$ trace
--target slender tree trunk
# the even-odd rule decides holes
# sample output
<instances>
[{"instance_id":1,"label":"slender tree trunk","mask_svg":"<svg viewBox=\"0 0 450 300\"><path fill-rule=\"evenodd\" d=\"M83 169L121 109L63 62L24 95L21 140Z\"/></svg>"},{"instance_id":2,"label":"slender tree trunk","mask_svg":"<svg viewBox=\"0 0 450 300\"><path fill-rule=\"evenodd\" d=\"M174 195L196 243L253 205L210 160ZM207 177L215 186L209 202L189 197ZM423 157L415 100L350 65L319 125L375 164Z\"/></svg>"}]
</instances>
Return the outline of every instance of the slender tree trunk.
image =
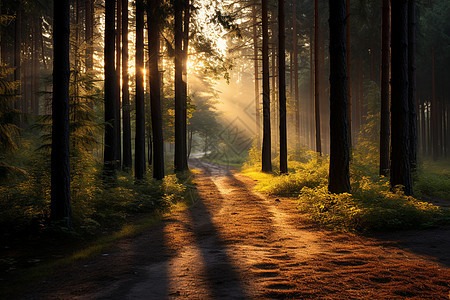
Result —
<instances>
[{"instance_id":1,"label":"slender tree trunk","mask_svg":"<svg viewBox=\"0 0 450 300\"><path fill-rule=\"evenodd\" d=\"M61 225L70 229L72 219L70 193L69 141L69 76L70 72L69 57L70 14L70 7L69 0L54 1L53 38L54 44L53 75L53 89L52 112L52 140L51 163L51 212L50 217L53 222L57 222Z\"/></svg>"},{"instance_id":2,"label":"slender tree trunk","mask_svg":"<svg viewBox=\"0 0 450 300\"><path fill-rule=\"evenodd\" d=\"M309 59L310 69L310 86L309 90L310 94L309 105L309 109L308 113L309 117L309 145L310 149L314 149L314 142L315 138L314 129L315 124L314 115L314 60L313 53L314 55L313 44L314 33L314 29L312 26L310 36L310 55Z\"/></svg>"},{"instance_id":3,"label":"slender tree trunk","mask_svg":"<svg viewBox=\"0 0 450 300\"><path fill-rule=\"evenodd\" d=\"M294 83L293 74L293 51L291 51L290 54L290 70L289 68L290 76L290 83L289 87L290 91L290 96L292 99L293 95L293 81Z\"/></svg>"},{"instance_id":4,"label":"slender tree trunk","mask_svg":"<svg viewBox=\"0 0 450 300\"><path fill-rule=\"evenodd\" d=\"M14 50L14 68L15 66L14 75L14 81L19 82L21 79L21 47L22 41L21 37L22 29L22 0L19 0L18 8L16 13L15 26ZM20 96L21 92L20 84L17 84L17 88L15 93L17 98L15 103L15 107L18 111L23 109L21 106L22 97Z\"/></svg>"},{"instance_id":5,"label":"slender tree trunk","mask_svg":"<svg viewBox=\"0 0 450 300\"><path fill-rule=\"evenodd\" d=\"M285 4L284 0L278 0L278 36L279 34L278 42L278 46L279 52L278 57L279 61L278 65L279 69L279 78L278 76L279 84L279 117L280 125L279 123L280 137L280 173L288 173L287 160L287 139L286 116L286 82L285 77L286 73L285 66L285 12L284 10Z\"/></svg>"},{"instance_id":6,"label":"slender tree trunk","mask_svg":"<svg viewBox=\"0 0 450 300\"><path fill-rule=\"evenodd\" d=\"M162 116L160 98L161 88L160 83L159 60L160 38L159 39L160 30L159 26L160 6L160 0L150 0L147 18L148 20L149 48L150 90L151 112L151 116L153 136L153 178L160 180L164 178L164 147L162 121Z\"/></svg>"},{"instance_id":7,"label":"slender tree trunk","mask_svg":"<svg viewBox=\"0 0 450 300\"><path fill-rule=\"evenodd\" d=\"M121 138L121 86L120 82L121 74L121 51L122 11L122 0L117 0L116 10L117 12L116 25L117 23L116 32L116 52L115 50L116 58L116 67L115 71L116 77L116 91L115 95L116 107L115 115L116 125L116 136L117 142L116 144L117 148L115 152L116 156L117 167L120 168L121 166L122 154L121 147L122 143Z\"/></svg>"},{"instance_id":8,"label":"slender tree trunk","mask_svg":"<svg viewBox=\"0 0 450 300\"><path fill-rule=\"evenodd\" d=\"M295 127L296 137L297 143L299 143L300 137L300 129L299 125L300 121L300 108L299 101L298 78L298 52L297 48L298 42L297 29L296 6L296 1L293 1L293 54L294 58L293 62L294 64L294 96L295 118Z\"/></svg>"},{"instance_id":9,"label":"slender tree trunk","mask_svg":"<svg viewBox=\"0 0 450 300\"><path fill-rule=\"evenodd\" d=\"M129 55L128 46L129 48L128 33L129 20L128 15L128 0L122 0L122 104L123 138L123 169L127 171L132 170L132 157L131 136L130 105L129 82L128 65Z\"/></svg>"},{"instance_id":10,"label":"slender tree trunk","mask_svg":"<svg viewBox=\"0 0 450 300\"><path fill-rule=\"evenodd\" d=\"M33 110L34 114L39 115L40 98L38 93L40 90L40 66L38 52L39 54L39 39L40 31L38 30L39 26L39 19L37 19L36 23L36 27L34 33L35 34L34 39L34 51L33 55L34 73L33 71L34 88L33 92L35 100L34 102L34 106Z\"/></svg>"},{"instance_id":11,"label":"slender tree trunk","mask_svg":"<svg viewBox=\"0 0 450 300\"><path fill-rule=\"evenodd\" d=\"M416 100L416 93L415 72L416 74L415 60L416 42L415 44L416 21L416 15L415 0L408 0L408 85L408 95L409 117L409 151L410 149L409 155L410 167L412 172L416 171L417 163L417 123Z\"/></svg>"},{"instance_id":12,"label":"slender tree trunk","mask_svg":"<svg viewBox=\"0 0 450 300\"><path fill-rule=\"evenodd\" d=\"M275 145L277 145L278 145L277 140L277 136L278 134L276 121L278 112L276 108L276 72L276 62L275 64L276 58L276 36L275 31L273 26L271 32L272 37L271 58L271 75L270 73L271 79L271 100L272 98L271 105L271 112L273 112L272 116L271 117L271 128L273 128L273 133L274 141ZM271 23L275 24L275 21L273 17ZM276 146L275 150L274 150L276 154L278 147Z\"/></svg>"},{"instance_id":13,"label":"slender tree trunk","mask_svg":"<svg viewBox=\"0 0 450 300\"><path fill-rule=\"evenodd\" d=\"M347 75L346 68L347 64L346 59L346 4L345 0L329 0L329 6L330 14L329 18L330 38L330 123L330 158L329 181L328 189L332 193L339 193L350 192L349 167L348 111L347 102Z\"/></svg>"},{"instance_id":14,"label":"slender tree trunk","mask_svg":"<svg viewBox=\"0 0 450 300\"><path fill-rule=\"evenodd\" d=\"M389 86L390 64L389 60L390 58L390 0L383 0L382 13L382 55L381 78L381 103L380 136L380 157L379 174L382 176L388 176L389 172L389 153L390 121L389 98Z\"/></svg>"},{"instance_id":15,"label":"slender tree trunk","mask_svg":"<svg viewBox=\"0 0 450 300\"><path fill-rule=\"evenodd\" d=\"M320 96L319 63L319 23L318 4L318 0L314 0L314 50L314 87L315 93L314 102L315 120L316 152L322 155L321 143L320 118L320 101L319 94Z\"/></svg>"},{"instance_id":16,"label":"slender tree trunk","mask_svg":"<svg viewBox=\"0 0 450 300\"><path fill-rule=\"evenodd\" d=\"M176 172L180 172L184 171L185 161L184 151L185 147L182 143L185 142L184 119L185 97L183 97L182 58L182 44L183 36L182 17L183 5L182 0L174 0L175 20L175 96L175 147L174 168Z\"/></svg>"},{"instance_id":17,"label":"slender tree trunk","mask_svg":"<svg viewBox=\"0 0 450 300\"><path fill-rule=\"evenodd\" d=\"M184 105L183 112L183 147L183 153L184 161L183 170L189 170L188 163L187 138L187 108L188 92L187 79L188 75L187 70L188 57L189 43L189 37L190 15L190 0L184 0L184 4L183 29L183 45L182 56L183 76L182 76Z\"/></svg>"},{"instance_id":18,"label":"slender tree trunk","mask_svg":"<svg viewBox=\"0 0 450 300\"><path fill-rule=\"evenodd\" d=\"M94 63L93 62L93 33L94 23L93 25L94 13L93 0L85 0L85 38L86 44L85 57L86 55L85 62L87 71L92 71Z\"/></svg>"},{"instance_id":19,"label":"slender tree trunk","mask_svg":"<svg viewBox=\"0 0 450 300\"><path fill-rule=\"evenodd\" d=\"M115 0L105 0L105 43L104 56L105 62L104 66L105 70L105 120L106 125L105 128L105 137L104 160L106 175L114 175L113 172L116 167L117 132L116 129L116 87L115 60Z\"/></svg>"},{"instance_id":20,"label":"slender tree trunk","mask_svg":"<svg viewBox=\"0 0 450 300\"><path fill-rule=\"evenodd\" d=\"M136 100L135 98L136 106L136 125L135 148L135 177L139 180L144 177L146 167L145 158L145 115L144 92L144 80L142 71L144 67L144 13L143 0L136 0L136 53L135 57L136 63Z\"/></svg>"},{"instance_id":21,"label":"slender tree trunk","mask_svg":"<svg viewBox=\"0 0 450 300\"><path fill-rule=\"evenodd\" d=\"M269 75L269 66L268 45L269 41L268 32L268 0L262 0L262 34L263 38L262 45L263 76L263 134L262 157L262 172L272 172L271 157L271 139L270 116L270 98Z\"/></svg>"},{"instance_id":22,"label":"slender tree trunk","mask_svg":"<svg viewBox=\"0 0 450 300\"><path fill-rule=\"evenodd\" d=\"M350 8L350 0L346 0L346 35L347 65L347 74L348 78L347 83L347 92L348 116L349 124L348 122L349 130L349 135L348 133L349 141L349 147L352 147L352 91L351 68L351 43Z\"/></svg>"},{"instance_id":23,"label":"slender tree trunk","mask_svg":"<svg viewBox=\"0 0 450 300\"><path fill-rule=\"evenodd\" d=\"M391 84L392 90L391 97L391 158L390 181L392 189L401 184L406 195L411 195L412 193L409 158L409 120L408 97L408 51L407 0L396 0L391 3L392 10L391 14L392 34L392 41L391 45L392 53L391 59L392 67L392 77Z\"/></svg>"},{"instance_id":24,"label":"slender tree trunk","mask_svg":"<svg viewBox=\"0 0 450 300\"><path fill-rule=\"evenodd\" d=\"M256 128L257 148L260 149L261 145L261 139L260 134L261 130L260 119L260 103L259 80L259 75L258 42L258 38L257 29L258 25L257 18L257 0L256 0L252 6L252 10L253 32L253 46L254 54L253 52L254 60L254 73L255 87L254 85L255 93L254 91L255 97L255 108L256 112L255 116L256 124L255 122Z\"/></svg>"},{"instance_id":25,"label":"slender tree trunk","mask_svg":"<svg viewBox=\"0 0 450 300\"><path fill-rule=\"evenodd\" d=\"M437 160L438 156L438 145L437 122L437 107L436 90L435 67L435 53L434 46L432 46L431 53L431 57L432 63L431 61L432 73L432 88L431 109L430 124L429 129L431 141L431 145L433 160Z\"/></svg>"}]
</instances>

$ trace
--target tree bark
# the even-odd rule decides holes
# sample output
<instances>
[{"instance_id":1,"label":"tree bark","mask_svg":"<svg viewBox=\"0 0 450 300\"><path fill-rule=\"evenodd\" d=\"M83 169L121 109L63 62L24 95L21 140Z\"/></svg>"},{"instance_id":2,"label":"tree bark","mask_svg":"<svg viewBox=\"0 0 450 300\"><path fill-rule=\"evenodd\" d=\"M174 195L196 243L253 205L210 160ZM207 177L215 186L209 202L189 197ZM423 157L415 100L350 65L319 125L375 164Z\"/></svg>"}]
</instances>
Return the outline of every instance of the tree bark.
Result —
<instances>
[{"instance_id":1,"label":"tree bark","mask_svg":"<svg viewBox=\"0 0 450 300\"><path fill-rule=\"evenodd\" d=\"M260 149L261 145L261 140L260 133L261 129L260 120L260 101L259 82L259 78L258 45L258 41L257 28L258 24L257 19L257 2L256 0L252 6L252 10L253 32L253 45L254 67L254 76L255 84L254 88L255 104L255 120L257 144L257 148Z\"/></svg>"},{"instance_id":2,"label":"tree bark","mask_svg":"<svg viewBox=\"0 0 450 300\"><path fill-rule=\"evenodd\" d=\"M114 171L117 166L116 163L117 136L116 125L116 85L115 62L115 0L105 0L105 47L104 52L105 84L105 97L104 101L105 109L105 136L104 159L104 167L107 175L114 175Z\"/></svg>"},{"instance_id":3,"label":"tree bark","mask_svg":"<svg viewBox=\"0 0 450 300\"><path fill-rule=\"evenodd\" d=\"M330 55L330 158L329 181L328 190L332 193L339 193L350 192L349 167L348 111L347 102L347 75L346 68L347 64L346 59L346 4L345 0L329 0L329 6L330 14L329 18L330 38L330 43L329 47Z\"/></svg>"},{"instance_id":4,"label":"tree bark","mask_svg":"<svg viewBox=\"0 0 450 300\"><path fill-rule=\"evenodd\" d=\"M406 195L411 195L412 193L409 158L409 120L408 97L408 51L407 0L398 0L391 3L391 26L392 38L391 49L392 53L391 57L392 71L391 88L392 86L391 99L391 158L390 181L392 189L401 184Z\"/></svg>"},{"instance_id":5,"label":"tree bark","mask_svg":"<svg viewBox=\"0 0 450 300\"><path fill-rule=\"evenodd\" d=\"M136 106L136 125L135 148L135 176L137 180L143 179L145 172L145 164L146 166L145 157L145 115L144 92L144 80L143 76L144 60L144 13L143 0L136 0L136 53L135 57L136 63L136 94L135 98Z\"/></svg>"},{"instance_id":6,"label":"tree bark","mask_svg":"<svg viewBox=\"0 0 450 300\"><path fill-rule=\"evenodd\" d=\"M415 0L408 0L408 85L408 95L409 117L409 151L410 149L409 155L410 167L412 172L416 171L417 163L417 123L416 100L416 73L415 58L416 44L415 40L416 30L416 7Z\"/></svg>"},{"instance_id":7,"label":"tree bark","mask_svg":"<svg viewBox=\"0 0 450 300\"><path fill-rule=\"evenodd\" d=\"M383 0L382 13L382 55L381 78L381 104L380 127L380 157L379 172L380 176L388 176L389 172L389 157L390 143L389 145L390 129L389 90L390 60L390 0Z\"/></svg>"},{"instance_id":8,"label":"tree bark","mask_svg":"<svg viewBox=\"0 0 450 300\"><path fill-rule=\"evenodd\" d=\"M87 71L92 71L94 63L93 60L93 31L94 23L93 25L94 13L93 0L85 0L85 38L86 44L85 57L86 55L85 62Z\"/></svg>"},{"instance_id":9,"label":"tree bark","mask_svg":"<svg viewBox=\"0 0 450 300\"><path fill-rule=\"evenodd\" d=\"M295 126L296 138L298 144L300 140L300 108L299 101L298 78L298 48L297 50L298 42L297 29L296 6L296 0L293 3L293 54L294 62L293 60L294 66L294 96L295 118Z\"/></svg>"},{"instance_id":10,"label":"tree bark","mask_svg":"<svg viewBox=\"0 0 450 300\"><path fill-rule=\"evenodd\" d=\"M346 56L347 62L347 78L348 76L347 85L347 93L348 115L349 124L348 122L349 133L348 135L349 141L349 147L352 147L352 96L351 63L351 42L350 9L350 0L346 0L346 42L347 58Z\"/></svg>"},{"instance_id":11,"label":"tree bark","mask_svg":"<svg viewBox=\"0 0 450 300\"><path fill-rule=\"evenodd\" d=\"M128 48L129 44L128 37L128 28L129 24L128 11L128 0L122 0L122 111L123 133L123 169L128 171L132 169L132 157L131 136L130 105L129 82L128 66L129 54Z\"/></svg>"},{"instance_id":12,"label":"tree bark","mask_svg":"<svg viewBox=\"0 0 450 300\"><path fill-rule=\"evenodd\" d=\"M188 75L187 70L188 57L189 43L189 37L190 15L190 0L184 0L184 4L183 29L183 46L182 55L183 77L182 75L184 104L183 113L183 144L184 170L189 170L188 163L187 138L187 108L188 92L187 79Z\"/></svg>"},{"instance_id":13,"label":"tree bark","mask_svg":"<svg viewBox=\"0 0 450 300\"><path fill-rule=\"evenodd\" d=\"M116 67L115 71L116 77L116 91L115 95L116 107L115 115L116 125L116 136L117 142L116 144L117 148L115 152L116 156L117 167L120 168L121 166L122 157L121 144L122 146L121 137L121 86L120 82L121 74L121 51L122 11L122 0L117 0L116 10L117 12L116 25L117 23L116 32L116 52L115 50L116 58Z\"/></svg>"},{"instance_id":14,"label":"tree bark","mask_svg":"<svg viewBox=\"0 0 450 300\"><path fill-rule=\"evenodd\" d=\"M314 100L315 124L316 148L316 152L322 155L321 143L320 118L320 100L319 96L320 91L319 57L319 23L318 4L318 0L314 0L314 94L315 92Z\"/></svg>"},{"instance_id":15,"label":"tree bark","mask_svg":"<svg viewBox=\"0 0 450 300\"><path fill-rule=\"evenodd\" d=\"M164 177L164 147L162 121L162 116L160 100L161 87L160 84L159 59L160 40L159 37L160 32L159 23L159 18L160 0L150 0L147 18L148 22L149 46L150 91L151 111L151 116L153 136L153 178L161 181Z\"/></svg>"},{"instance_id":16,"label":"tree bark","mask_svg":"<svg viewBox=\"0 0 450 300\"><path fill-rule=\"evenodd\" d=\"M175 67L175 144L174 167L175 172L181 172L185 170L185 162L186 158L184 154L185 145L184 145L186 133L184 130L184 117L185 101L182 75L183 71L182 60L183 53L182 52L183 32L182 23L182 17L183 5L182 0L174 0L175 20L174 28L175 34L175 57L174 61Z\"/></svg>"},{"instance_id":17,"label":"tree bark","mask_svg":"<svg viewBox=\"0 0 450 300\"><path fill-rule=\"evenodd\" d=\"M280 173L288 173L287 160L287 139L286 116L286 82L285 77L286 73L285 62L285 13L284 8L285 4L284 0L278 0L278 36L279 34L278 43L278 57L279 61L278 66L279 70L278 74L279 86L279 113L280 147Z\"/></svg>"},{"instance_id":18,"label":"tree bark","mask_svg":"<svg viewBox=\"0 0 450 300\"><path fill-rule=\"evenodd\" d=\"M14 30L15 34L14 41L14 68L15 66L14 75L14 82L20 82L21 78L21 48L22 40L21 36L22 32L22 0L19 0L18 8L16 14L15 26ZM20 84L18 84L15 92L16 96L15 108L18 110L23 110L21 103L22 97L20 96L21 92Z\"/></svg>"},{"instance_id":19,"label":"tree bark","mask_svg":"<svg viewBox=\"0 0 450 300\"><path fill-rule=\"evenodd\" d=\"M50 219L70 229L72 224L72 219L70 193L69 141L69 79L70 69L69 58L70 10L69 0L54 1L53 38L54 44L53 75L53 89L52 112L52 139L51 162L51 210Z\"/></svg>"},{"instance_id":20,"label":"tree bark","mask_svg":"<svg viewBox=\"0 0 450 300\"><path fill-rule=\"evenodd\" d=\"M262 34L263 38L262 45L263 76L263 134L262 157L262 172L272 172L271 155L271 135L270 112L270 98L269 75L269 64L268 45L269 41L268 30L268 0L262 0Z\"/></svg>"}]
</instances>

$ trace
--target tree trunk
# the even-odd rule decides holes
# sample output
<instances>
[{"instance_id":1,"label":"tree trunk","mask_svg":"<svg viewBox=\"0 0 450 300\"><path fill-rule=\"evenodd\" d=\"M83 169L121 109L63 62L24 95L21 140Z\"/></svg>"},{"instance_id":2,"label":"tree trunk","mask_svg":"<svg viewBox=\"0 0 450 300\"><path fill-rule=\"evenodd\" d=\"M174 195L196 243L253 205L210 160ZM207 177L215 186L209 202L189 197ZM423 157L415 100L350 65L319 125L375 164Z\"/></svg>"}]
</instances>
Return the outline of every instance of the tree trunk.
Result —
<instances>
[{"instance_id":1,"label":"tree trunk","mask_svg":"<svg viewBox=\"0 0 450 300\"><path fill-rule=\"evenodd\" d=\"M114 175L114 171L116 167L117 132L116 129L116 85L115 62L115 0L105 0L105 41L104 56L105 64L104 62L105 74L105 97L104 102L105 108L105 137L104 160L104 167L107 175Z\"/></svg>"},{"instance_id":2,"label":"tree trunk","mask_svg":"<svg viewBox=\"0 0 450 300\"><path fill-rule=\"evenodd\" d=\"M263 38L262 45L263 76L263 134L262 157L262 172L272 172L271 157L271 143L270 108L270 98L269 75L269 66L268 45L269 41L268 30L268 0L262 0L262 34Z\"/></svg>"},{"instance_id":3,"label":"tree trunk","mask_svg":"<svg viewBox=\"0 0 450 300\"><path fill-rule=\"evenodd\" d=\"M153 178L160 180L164 178L164 147L162 123L162 116L160 100L161 87L160 84L159 59L160 40L159 36L160 32L159 24L160 8L160 0L150 0L147 18L148 20L149 48L149 63L150 85L151 116L153 136Z\"/></svg>"},{"instance_id":4,"label":"tree trunk","mask_svg":"<svg viewBox=\"0 0 450 300\"><path fill-rule=\"evenodd\" d=\"M121 139L121 87L120 83L121 73L121 51L122 11L122 0L117 0L117 15L116 22L117 26L116 33L116 52L115 50L116 58L116 67L115 71L116 77L116 92L115 96L116 106L115 116L116 124L116 137L117 141L116 146L117 146L116 153L116 157L117 167L121 168L121 158L122 154L121 147L122 144Z\"/></svg>"},{"instance_id":5,"label":"tree trunk","mask_svg":"<svg viewBox=\"0 0 450 300\"><path fill-rule=\"evenodd\" d=\"M53 89L52 112L52 139L51 162L51 211L50 218L54 222L70 229L72 220L70 193L69 141L69 76L70 72L69 55L70 13L70 7L69 0L54 1L53 38L54 44L53 75Z\"/></svg>"},{"instance_id":6,"label":"tree trunk","mask_svg":"<svg viewBox=\"0 0 450 300\"><path fill-rule=\"evenodd\" d=\"M182 78L183 86L183 102L184 106L183 111L183 146L183 153L184 161L183 170L189 170L188 163L187 138L187 108L188 92L187 79L188 75L187 70L188 57L189 43L189 37L190 15L190 0L184 0L184 5L183 28L183 43L182 58L183 74Z\"/></svg>"},{"instance_id":7,"label":"tree trunk","mask_svg":"<svg viewBox=\"0 0 450 300\"><path fill-rule=\"evenodd\" d=\"M391 187L394 188L399 185L403 186L403 189L406 195L411 195L412 191L409 158L409 124L408 93L408 51L407 0L398 0L392 2L391 21L392 42L391 43L392 55L391 57L392 71L391 88L392 86L391 99L391 158L390 179Z\"/></svg>"},{"instance_id":8,"label":"tree trunk","mask_svg":"<svg viewBox=\"0 0 450 300\"><path fill-rule=\"evenodd\" d=\"M346 56L347 62L347 78L348 76L347 84L347 93L348 115L349 124L348 122L349 133L348 135L349 141L349 147L352 147L352 101L351 66L351 37L350 14L350 0L346 0L346 42L347 58Z\"/></svg>"},{"instance_id":9,"label":"tree trunk","mask_svg":"<svg viewBox=\"0 0 450 300\"><path fill-rule=\"evenodd\" d=\"M300 121L300 108L299 101L298 78L298 51L297 47L298 43L297 29L296 6L296 0L293 3L293 55L294 61L293 59L294 69L294 78L293 82L294 86L294 96L295 118L295 124L296 140L299 145L300 138L300 129L299 125Z\"/></svg>"},{"instance_id":10,"label":"tree trunk","mask_svg":"<svg viewBox=\"0 0 450 300\"><path fill-rule=\"evenodd\" d=\"M380 176L388 176L389 172L389 147L390 127L389 93L390 57L390 0L383 0L382 13L382 55L381 78L381 104L380 127L380 159L379 172Z\"/></svg>"},{"instance_id":11,"label":"tree trunk","mask_svg":"<svg viewBox=\"0 0 450 300\"><path fill-rule=\"evenodd\" d=\"M132 158L131 135L130 106L129 83L128 64L129 56L128 47L129 43L128 38L128 28L129 24L128 11L128 0L122 0L122 111L123 133L123 169L127 171L132 170Z\"/></svg>"},{"instance_id":12,"label":"tree trunk","mask_svg":"<svg viewBox=\"0 0 450 300\"><path fill-rule=\"evenodd\" d=\"M40 31L38 30L39 26L39 19L37 19L36 23L36 27L34 33L34 43L33 62L34 70L33 75L34 87L33 91L34 97L34 105L33 112L35 115L39 115L40 97L39 98L40 84L40 66L38 52L39 54L39 39Z\"/></svg>"},{"instance_id":13,"label":"tree trunk","mask_svg":"<svg viewBox=\"0 0 450 300\"><path fill-rule=\"evenodd\" d=\"M416 42L415 44L416 21L416 15L415 0L408 0L408 85L408 95L409 117L409 151L410 149L409 155L410 167L412 172L416 171L417 163L417 123L416 100L416 83L415 72L416 74L415 60Z\"/></svg>"},{"instance_id":14,"label":"tree trunk","mask_svg":"<svg viewBox=\"0 0 450 300\"><path fill-rule=\"evenodd\" d=\"M438 112L437 107L436 89L435 66L435 53L434 46L432 46L431 52L432 66L432 91L431 106L430 127L429 125L430 130L429 130L431 138L432 152L433 160L437 160L438 156L439 156L438 151L439 149L438 145L437 116Z\"/></svg>"},{"instance_id":15,"label":"tree trunk","mask_svg":"<svg viewBox=\"0 0 450 300\"><path fill-rule=\"evenodd\" d=\"M142 71L144 67L144 24L144 13L143 0L136 0L136 56L135 54L136 65L136 123L135 150L135 176L137 180L143 179L145 172L145 119L144 89L144 80Z\"/></svg>"},{"instance_id":16,"label":"tree trunk","mask_svg":"<svg viewBox=\"0 0 450 300\"><path fill-rule=\"evenodd\" d=\"M287 162L287 139L286 116L286 82L285 77L286 73L285 66L285 14L284 7L285 5L284 0L278 0L278 36L279 34L278 43L278 57L279 61L278 66L279 70L278 74L279 86L279 119L280 141L280 173L288 173Z\"/></svg>"},{"instance_id":17,"label":"tree trunk","mask_svg":"<svg viewBox=\"0 0 450 300\"><path fill-rule=\"evenodd\" d=\"M22 29L22 2L23 1L19 0L18 8L16 14L15 27L14 50L14 68L15 66L14 75L14 82L20 82L21 78L21 47L22 41L21 37ZM21 106L22 97L20 96L21 92L21 87L20 89L21 84L18 84L15 92L16 96L15 109L20 110L24 109Z\"/></svg>"},{"instance_id":18,"label":"tree trunk","mask_svg":"<svg viewBox=\"0 0 450 300\"><path fill-rule=\"evenodd\" d=\"M321 142L320 122L320 101L319 94L320 90L319 58L319 43L318 39L319 35L319 23L318 4L318 0L315 0L314 3L314 79L314 88L315 92L314 103L315 121L316 151L322 156Z\"/></svg>"},{"instance_id":19,"label":"tree trunk","mask_svg":"<svg viewBox=\"0 0 450 300\"><path fill-rule=\"evenodd\" d=\"M92 71L94 63L93 62L93 33L94 23L93 25L94 13L93 0L85 0L85 35L86 47L85 54L86 58L85 59L85 63L87 71Z\"/></svg>"},{"instance_id":20,"label":"tree trunk","mask_svg":"<svg viewBox=\"0 0 450 300\"><path fill-rule=\"evenodd\" d=\"M182 60L183 53L182 52L183 32L182 23L182 17L183 5L182 0L174 0L175 20L175 57L174 61L175 67L175 145L174 168L175 172L180 172L184 171L186 157L184 151L185 147L183 144L185 141L186 132L184 130L184 115L185 101L182 75L183 71Z\"/></svg>"},{"instance_id":21,"label":"tree trunk","mask_svg":"<svg viewBox=\"0 0 450 300\"><path fill-rule=\"evenodd\" d=\"M254 76L255 84L254 88L255 102L255 110L256 112L255 117L256 123L255 121L256 129L257 147L259 150L261 146L260 127L261 127L260 122L260 106L259 77L259 73L258 50L258 44L257 25L258 27L257 18L257 11L256 13L257 5L257 1L255 0L255 2L252 6L253 33L253 40L254 72Z\"/></svg>"},{"instance_id":22,"label":"tree trunk","mask_svg":"<svg viewBox=\"0 0 450 300\"><path fill-rule=\"evenodd\" d=\"M348 121L347 93L346 50L346 5L345 0L329 0L329 6L330 14L329 18L330 38L330 43L329 47L330 55L330 158L329 181L328 190L332 193L339 193L350 192L349 168Z\"/></svg>"}]
</instances>

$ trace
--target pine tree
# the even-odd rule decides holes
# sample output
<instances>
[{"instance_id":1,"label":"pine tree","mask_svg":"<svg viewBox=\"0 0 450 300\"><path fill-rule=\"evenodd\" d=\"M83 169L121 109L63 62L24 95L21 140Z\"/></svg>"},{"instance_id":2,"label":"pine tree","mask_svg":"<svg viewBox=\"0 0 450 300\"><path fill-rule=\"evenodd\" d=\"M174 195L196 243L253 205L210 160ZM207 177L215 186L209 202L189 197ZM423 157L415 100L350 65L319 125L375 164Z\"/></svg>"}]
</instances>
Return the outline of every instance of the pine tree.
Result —
<instances>
[{"instance_id":1,"label":"pine tree","mask_svg":"<svg viewBox=\"0 0 450 300\"><path fill-rule=\"evenodd\" d=\"M65 227L71 228L72 219L70 195L70 179L69 156L69 77L70 73L69 54L70 18L70 7L69 0L61 0L59 1L54 1L53 45L54 49L53 70L53 89L52 112L52 139L51 162L51 221L58 222Z\"/></svg>"},{"instance_id":2,"label":"pine tree","mask_svg":"<svg viewBox=\"0 0 450 300\"><path fill-rule=\"evenodd\" d=\"M391 95L391 150L390 179L391 187L394 188L399 185L403 186L403 190L406 195L412 195L412 190L409 157L409 152L410 148L409 141L409 119L408 96L408 32L407 19L408 0L397 0L391 2L391 28L392 36L391 49L392 53L391 58L391 70L392 74L391 85L392 90Z\"/></svg>"},{"instance_id":3,"label":"pine tree","mask_svg":"<svg viewBox=\"0 0 450 300\"><path fill-rule=\"evenodd\" d=\"M348 111L347 102L346 39L346 4L345 0L329 0L329 13L330 43L329 47L330 51L330 159L329 182L328 188L331 193L339 193L350 192L349 167Z\"/></svg>"}]
</instances>

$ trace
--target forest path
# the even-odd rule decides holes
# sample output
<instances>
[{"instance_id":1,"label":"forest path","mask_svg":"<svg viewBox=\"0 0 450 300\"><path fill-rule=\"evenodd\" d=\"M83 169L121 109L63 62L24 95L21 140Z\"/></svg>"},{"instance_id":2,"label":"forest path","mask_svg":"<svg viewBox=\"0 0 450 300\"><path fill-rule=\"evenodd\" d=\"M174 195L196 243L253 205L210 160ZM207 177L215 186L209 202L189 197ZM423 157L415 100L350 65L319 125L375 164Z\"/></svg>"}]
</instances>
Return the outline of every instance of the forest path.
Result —
<instances>
[{"instance_id":1,"label":"forest path","mask_svg":"<svg viewBox=\"0 0 450 300\"><path fill-rule=\"evenodd\" d=\"M289 199L267 197L253 192L254 180L233 171L229 171L224 167L193 159L189 165L201 172L195 176L200 199L189 209L171 214L160 223L134 239L124 239L108 252L83 265L74 265L60 271L60 275L42 285L41 289L32 294L29 298L90 299L316 299L390 299L417 298L448 299L450 278L450 237L448 228L431 230L386 234L381 238L371 238L319 230L298 212L293 201ZM393 237L404 240L401 244L391 241Z\"/></svg>"}]
</instances>

